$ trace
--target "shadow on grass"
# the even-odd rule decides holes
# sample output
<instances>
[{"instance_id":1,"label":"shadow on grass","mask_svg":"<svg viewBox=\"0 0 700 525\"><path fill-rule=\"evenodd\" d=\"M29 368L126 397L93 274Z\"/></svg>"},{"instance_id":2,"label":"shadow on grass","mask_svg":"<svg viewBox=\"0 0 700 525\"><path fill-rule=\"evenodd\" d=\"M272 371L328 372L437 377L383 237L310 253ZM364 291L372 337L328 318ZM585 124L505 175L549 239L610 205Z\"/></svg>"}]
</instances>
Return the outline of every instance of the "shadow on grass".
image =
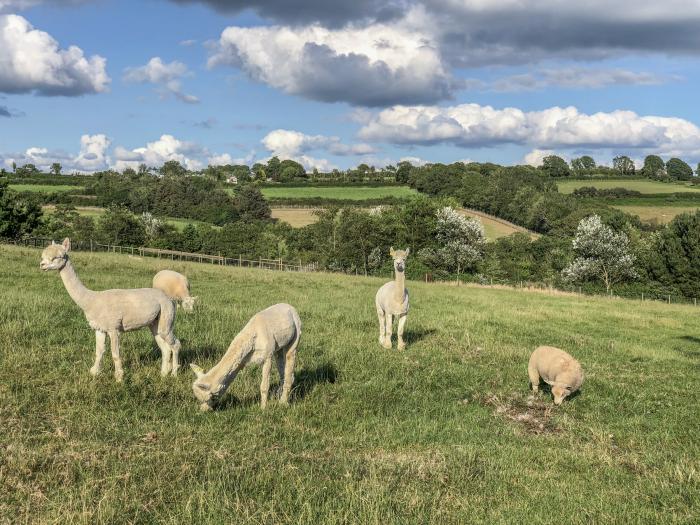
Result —
<instances>
[{"instance_id":1,"label":"shadow on grass","mask_svg":"<svg viewBox=\"0 0 700 525\"><path fill-rule=\"evenodd\" d=\"M437 332L437 329L419 329L417 330L410 330L404 333L404 337L406 344L409 345L417 342Z\"/></svg>"},{"instance_id":2,"label":"shadow on grass","mask_svg":"<svg viewBox=\"0 0 700 525\"><path fill-rule=\"evenodd\" d=\"M338 375L337 370L331 363L327 363L314 368L305 368L295 374L295 379L290 398L291 404L302 401L318 384L327 383L332 384L336 382ZM252 396L241 399L227 392L223 397L216 405L216 410L223 410L238 407L248 407L252 405L259 405L260 401L260 396ZM268 407L276 403L279 397L279 382L275 385L272 384L268 400ZM235 381L230 386L234 387Z\"/></svg>"},{"instance_id":3,"label":"shadow on grass","mask_svg":"<svg viewBox=\"0 0 700 525\"><path fill-rule=\"evenodd\" d=\"M698 347L694 349L680 348L674 348L677 352L686 357L696 359L700 359L700 338L695 336L687 335L678 338L680 339L694 344L698 346Z\"/></svg>"},{"instance_id":4,"label":"shadow on grass","mask_svg":"<svg viewBox=\"0 0 700 525\"><path fill-rule=\"evenodd\" d=\"M539 393L538 395L547 397L551 401L553 406L553 396L551 392L551 385L550 385L543 381L540 381L539 388ZM569 395L564 399L564 403L569 402L578 397L581 393L581 388L580 388Z\"/></svg>"}]
</instances>

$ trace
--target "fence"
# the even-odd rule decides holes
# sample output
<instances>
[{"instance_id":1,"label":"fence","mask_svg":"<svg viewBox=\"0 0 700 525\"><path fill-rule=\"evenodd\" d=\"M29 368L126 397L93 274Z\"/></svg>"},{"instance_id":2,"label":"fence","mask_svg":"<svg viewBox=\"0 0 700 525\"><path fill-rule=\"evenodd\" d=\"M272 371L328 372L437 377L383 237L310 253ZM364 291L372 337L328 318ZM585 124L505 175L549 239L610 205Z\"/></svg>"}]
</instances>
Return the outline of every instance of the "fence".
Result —
<instances>
[{"instance_id":1,"label":"fence","mask_svg":"<svg viewBox=\"0 0 700 525\"><path fill-rule=\"evenodd\" d=\"M233 266L283 271L310 272L318 271L318 263L302 264L301 260L296 263L275 259L260 258L256 259L246 259L240 254L238 258L219 255L213 255L145 247L129 247L98 243L91 241L76 242L71 244L71 249L77 251L104 252L127 254L142 257L146 256L154 258L215 264L223 266ZM12 242L13 244L36 247L45 247L52 243L52 239L36 238L29 238Z\"/></svg>"}]
</instances>

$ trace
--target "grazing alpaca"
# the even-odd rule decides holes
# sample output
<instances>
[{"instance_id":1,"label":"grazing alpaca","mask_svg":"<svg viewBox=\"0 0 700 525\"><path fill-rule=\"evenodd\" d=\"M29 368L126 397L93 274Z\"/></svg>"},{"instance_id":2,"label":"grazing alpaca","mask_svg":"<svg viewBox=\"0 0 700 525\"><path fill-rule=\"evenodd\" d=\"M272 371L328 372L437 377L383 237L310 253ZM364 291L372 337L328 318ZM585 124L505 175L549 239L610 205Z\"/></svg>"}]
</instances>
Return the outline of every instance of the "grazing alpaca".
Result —
<instances>
[{"instance_id":1,"label":"grazing alpaca","mask_svg":"<svg viewBox=\"0 0 700 525\"><path fill-rule=\"evenodd\" d=\"M70 249L70 241L67 237L61 245L53 243L42 252L40 267L43 271L58 270L70 297L83 311L90 326L96 332L96 358L90 373L94 376L98 375L101 369L101 363L105 350L106 335L109 334L116 381L122 381L123 372L119 349L120 333L149 326L162 355L161 375L166 376L170 371L174 377L179 367L178 357L180 348L180 343L173 333L175 314L175 305L162 291L151 288L137 289L118 289L102 291L93 291L86 288L79 279L68 256Z\"/></svg>"},{"instance_id":2,"label":"grazing alpaca","mask_svg":"<svg viewBox=\"0 0 700 525\"><path fill-rule=\"evenodd\" d=\"M183 309L187 312L192 312L194 303L197 298L190 295L190 286L187 277L177 272L170 270L162 270L155 275L152 282L152 287L163 291L168 297L177 302L181 302Z\"/></svg>"},{"instance_id":3,"label":"grazing alpaca","mask_svg":"<svg viewBox=\"0 0 700 525\"><path fill-rule=\"evenodd\" d=\"M251 362L256 365L263 364L261 388L261 408L265 408L267 403L272 360L275 356L280 379L281 396L279 401L283 404L288 404L290 391L294 381L294 368L297 349L301 334L301 322L297 311L289 304L276 304L254 315L251 319L233 340L223 357L215 366L206 373L195 364L189 364L197 377L193 384L194 395L200 402L200 409L204 411L211 410L218 399L222 396L241 369Z\"/></svg>"},{"instance_id":4,"label":"grazing alpaca","mask_svg":"<svg viewBox=\"0 0 700 525\"><path fill-rule=\"evenodd\" d=\"M392 349L392 316L398 316L398 326L397 330L398 340L397 348L402 351L405 347L403 335L409 309L409 296L408 291L405 287L405 264L410 251L408 247L405 251L399 250L394 251L393 246L390 250L390 254L393 259L395 274L395 279L383 285L376 294L375 301L380 327L379 343L386 349Z\"/></svg>"},{"instance_id":5,"label":"grazing alpaca","mask_svg":"<svg viewBox=\"0 0 700 525\"><path fill-rule=\"evenodd\" d=\"M533 393L538 393L540 378L546 383L550 385L555 404L560 405L566 397L579 389L583 381L583 373L580 363L566 352L557 348L548 346L540 346L531 355L528 366L528 373Z\"/></svg>"}]
</instances>

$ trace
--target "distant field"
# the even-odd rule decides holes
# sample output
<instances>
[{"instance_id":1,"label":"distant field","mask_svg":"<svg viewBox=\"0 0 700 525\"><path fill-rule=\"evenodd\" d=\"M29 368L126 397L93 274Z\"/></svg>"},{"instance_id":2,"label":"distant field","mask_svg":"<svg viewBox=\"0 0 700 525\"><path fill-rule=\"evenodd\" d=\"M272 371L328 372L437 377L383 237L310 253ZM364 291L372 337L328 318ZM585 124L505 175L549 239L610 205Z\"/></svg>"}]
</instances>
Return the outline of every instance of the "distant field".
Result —
<instances>
[{"instance_id":1,"label":"distant field","mask_svg":"<svg viewBox=\"0 0 700 525\"><path fill-rule=\"evenodd\" d=\"M317 186L315 187L267 187L261 188L262 192L266 198L271 199L297 199L318 198L345 200L355 200L360 201L370 199L379 199L388 197L403 198L419 195L416 191L406 186L400 186L356 187L352 186L334 187L325 187Z\"/></svg>"},{"instance_id":2,"label":"distant field","mask_svg":"<svg viewBox=\"0 0 700 525\"><path fill-rule=\"evenodd\" d=\"M303 227L316 222L318 218L314 213L315 209L311 208L272 208L272 217L279 220L286 222L293 227L298 228Z\"/></svg>"},{"instance_id":3,"label":"distant field","mask_svg":"<svg viewBox=\"0 0 700 525\"><path fill-rule=\"evenodd\" d=\"M179 218L164 218L165 222L174 226L179 231L181 231L190 223L194 225L201 224L208 224L201 221ZM80 215L93 217L97 218L105 212L104 208L89 206L79 206L75 209ZM52 211L55 207L51 205L47 205L42 208L48 212Z\"/></svg>"},{"instance_id":4,"label":"distant field","mask_svg":"<svg viewBox=\"0 0 700 525\"><path fill-rule=\"evenodd\" d=\"M693 213L700 208L700 205L694 207L676 206L638 206L616 205L613 207L633 215L637 215L643 221L647 222L655 220L659 223L664 224L668 223L676 216L683 213Z\"/></svg>"},{"instance_id":5,"label":"distant field","mask_svg":"<svg viewBox=\"0 0 700 525\"><path fill-rule=\"evenodd\" d=\"M510 223L506 221L496 220L490 217L475 211L462 209L458 211L465 216L476 218L480 220L484 228L486 236L488 240L493 240L510 235L517 232L526 233L530 234L533 238L539 236L531 232L526 229Z\"/></svg>"},{"instance_id":6,"label":"distant field","mask_svg":"<svg viewBox=\"0 0 700 525\"><path fill-rule=\"evenodd\" d=\"M594 187L600 189L625 188L631 190L638 191L645 194L673 193L684 192L700 192L700 188L698 187L680 183L666 183L648 180L565 180L556 182L561 193L568 194L581 187Z\"/></svg>"},{"instance_id":7,"label":"distant field","mask_svg":"<svg viewBox=\"0 0 700 525\"><path fill-rule=\"evenodd\" d=\"M74 192L80 192L84 190L85 187L73 185L54 185L32 184L10 184L10 189L20 192L26 191L33 192L49 193L73 191Z\"/></svg>"}]
</instances>

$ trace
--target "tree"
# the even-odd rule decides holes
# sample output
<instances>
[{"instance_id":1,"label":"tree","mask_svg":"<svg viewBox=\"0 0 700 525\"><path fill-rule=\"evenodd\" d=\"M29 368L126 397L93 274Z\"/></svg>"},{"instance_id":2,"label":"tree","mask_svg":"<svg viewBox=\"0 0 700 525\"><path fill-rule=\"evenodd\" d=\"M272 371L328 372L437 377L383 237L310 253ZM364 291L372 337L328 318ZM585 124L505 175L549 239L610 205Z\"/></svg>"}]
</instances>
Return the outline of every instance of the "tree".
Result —
<instances>
[{"instance_id":1,"label":"tree","mask_svg":"<svg viewBox=\"0 0 700 525\"><path fill-rule=\"evenodd\" d=\"M681 180L692 180L693 174L692 168L688 164L682 160L678 158L672 158L667 161L666 165L666 169L668 176L674 179Z\"/></svg>"},{"instance_id":2,"label":"tree","mask_svg":"<svg viewBox=\"0 0 700 525\"><path fill-rule=\"evenodd\" d=\"M625 233L615 231L603 223L598 215L592 215L580 221L572 244L576 259L562 271L563 279L573 282L578 282L593 279L601 280L609 293L612 285L625 279L638 277L634 266L635 258L629 248L629 239Z\"/></svg>"},{"instance_id":3,"label":"tree","mask_svg":"<svg viewBox=\"0 0 700 525\"><path fill-rule=\"evenodd\" d=\"M268 160L266 168L266 173L269 178L276 182L280 180L282 169L281 162L277 156L273 156Z\"/></svg>"},{"instance_id":4,"label":"tree","mask_svg":"<svg viewBox=\"0 0 700 525\"><path fill-rule=\"evenodd\" d=\"M11 239L16 239L30 233L39 225L42 214L41 208L35 203L20 199L16 193L8 188L8 183L5 181L0 181L0 238Z\"/></svg>"},{"instance_id":5,"label":"tree","mask_svg":"<svg viewBox=\"0 0 700 525\"><path fill-rule=\"evenodd\" d=\"M659 156L655 155L647 155L644 160L644 164L642 168L641 172L644 177L651 178L661 178L666 176L666 172L664 162Z\"/></svg>"},{"instance_id":6,"label":"tree","mask_svg":"<svg viewBox=\"0 0 700 525\"><path fill-rule=\"evenodd\" d=\"M409 179L410 172L413 167L410 162L406 161L400 161L397 165L395 178L396 182L403 183L407 183Z\"/></svg>"},{"instance_id":7,"label":"tree","mask_svg":"<svg viewBox=\"0 0 700 525\"><path fill-rule=\"evenodd\" d=\"M131 246L140 246L144 243L146 236L145 228L139 219L124 207L116 206L112 206L99 218L98 225L98 232L101 240L109 244Z\"/></svg>"},{"instance_id":8,"label":"tree","mask_svg":"<svg viewBox=\"0 0 700 525\"><path fill-rule=\"evenodd\" d=\"M238 207L242 219L247 220L268 220L271 216L271 210L268 203L259 188L252 184L247 184L242 187L238 194Z\"/></svg>"},{"instance_id":9,"label":"tree","mask_svg":"<svg viewBox=\"0 0 700 525\"><path fill-rule=\"evenodd\" d=\"M57 176L61 174L62 166L59 162L55 162L51 164L50 171L53 174Z\"/></svg>"},{"instance_id":10,"label":"tree","mask_svg":"<svg viewBox=\"0 0 700 525\"><path fill-rule=\"evenodd\" d=\"M573 170L577 175L586 174L590 174L596 167L595 160L591 157L586 155L581 157L572 159L571 162L571 166Z\"/></svg>"},{"instance_id":11,"label":"tree","mask_svg":"<svg viewBox=\"0 0 700 525\"><path fill-rule=\"evenodd\" d=\"M176 160L171 160L164 163L159 172L164 176L172 176L176 177L181 176L186 176L187 172L186 168L182 166L180 162Z\"/></svg>"},{"instance_id":12,"label":"tree","mask_svg":"<svg viewBox=\"0 0 700 525\"><path fill-rule=\"evenodd\" d=\"M551 177L562 177L570 175L570 168L564 159L555 155L551 155L544 157L541 169L548 175Z\"/></svg>"},{"instance_id":13,"label":"tree","mask_svg":"<svg viewBox=\"0 0 700 525\"><path fill-rule=\"evenodd\" d=\"M462 216L451 207L445 207L438 210L437 214L436 237L440 247L437 251L438 258L448 271L455 271L459 277L463 271L474 267L483 257L486 240L483 226L479 220Z\"/></svg>"},{"instance_id":14,"label":"tree","mask_svg":"<svg viewBox=\"0 0 700 525\"><path fill-rule=\"evenodd\" d=\"M635 166L633 161L627 156L623 155L618 155L613 160L613 169L617 170L621 175L635 175Z\"/></svg>"}]
</instances>

